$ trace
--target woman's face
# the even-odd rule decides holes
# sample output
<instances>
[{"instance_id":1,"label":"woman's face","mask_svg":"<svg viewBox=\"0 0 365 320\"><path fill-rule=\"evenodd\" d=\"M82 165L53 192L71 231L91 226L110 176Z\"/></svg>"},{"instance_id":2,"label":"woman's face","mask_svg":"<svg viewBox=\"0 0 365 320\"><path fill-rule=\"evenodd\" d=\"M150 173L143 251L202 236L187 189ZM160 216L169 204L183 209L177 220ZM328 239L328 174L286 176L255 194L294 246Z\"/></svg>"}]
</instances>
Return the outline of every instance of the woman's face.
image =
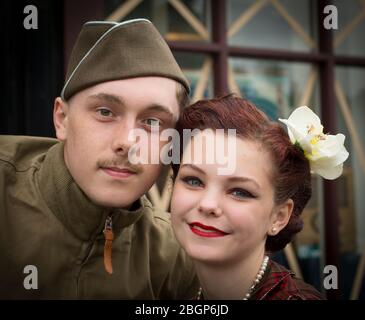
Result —
<instances>
[{"instance_id":1,"label":"woman's face","mask_svg":"<svg viewBox=\"0 0 365 320\"><path fill-rule=\"evenodd\" d=\"M266 238L268 234L276 234L285 226L290 216L284 217L279 206L274 205L274 190L271 181L271 159L268 153L257 143L237 137L236 142L235 167L232 174L222 175L218 174L219 164L215 163L211 164L211 157L204 156L207 145L206 141L199 135L191 140L184 152L179 171L174 187L171 204L172 222L176 237L188 254L195 260L218 263L223 262L237 262L251 254L264 252ZM194 148L190 147L195 144L201 143L203 156L201 161L196 161L193 154ZM214 136L216 143L227 145L227 136L223 134L216 134L211 131L207 136ZM272 227L276 227L276 232L272 233Z\"/></svg>"}]
</instances>

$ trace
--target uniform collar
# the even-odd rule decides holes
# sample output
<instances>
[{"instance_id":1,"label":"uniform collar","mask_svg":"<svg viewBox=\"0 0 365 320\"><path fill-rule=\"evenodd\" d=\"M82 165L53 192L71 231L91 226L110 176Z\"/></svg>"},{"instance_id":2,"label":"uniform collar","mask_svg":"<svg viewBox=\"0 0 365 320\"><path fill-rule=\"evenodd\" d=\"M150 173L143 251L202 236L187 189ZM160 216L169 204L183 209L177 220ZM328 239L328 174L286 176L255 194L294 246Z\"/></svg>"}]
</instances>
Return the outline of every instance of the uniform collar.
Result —
<instances>
[{"instance_id":1,"label":"uniform collar","mask_svg":"<svg viewBox=\"0 0 365 320\"><path fill-rule=\"evenodd\" d=\"M38 180L40 192L49 208L71 233L72 233L78 238L84 241L92 240L103 231L106 219L110 215L112 215L113 229L115 235L121 232L122 229L136 222L142 215L146 207L151 207L150 203L145 196L139 199L131 206L131 210L108 208L101 207L93 203L78 186L72 177L64 161L64 144L60 142L51 147L46 154L38 174Z\"/></svg>"}]
</instances>

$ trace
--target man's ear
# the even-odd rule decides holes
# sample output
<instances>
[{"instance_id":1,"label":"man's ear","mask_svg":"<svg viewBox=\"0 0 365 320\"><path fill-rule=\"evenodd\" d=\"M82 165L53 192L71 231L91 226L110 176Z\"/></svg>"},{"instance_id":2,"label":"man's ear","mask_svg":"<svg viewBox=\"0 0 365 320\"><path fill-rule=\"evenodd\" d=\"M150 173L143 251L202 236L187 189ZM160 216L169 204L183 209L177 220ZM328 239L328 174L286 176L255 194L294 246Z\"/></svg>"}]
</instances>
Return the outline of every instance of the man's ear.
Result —
<instances>
[{"instance_id":1,"label":"man's ear","mask_svg":"<svg viewBox=\"0 0 365 320\"><path fill-rule=\"evenodd\" d=\"M288 223L292 213L294 207L294 203L292 199L287 199L284 203L279 205L275 207L273 213L272 213L270 229L268 231L268 235L273 236L274 236L280 232Z\"/></svg>"},{"instance_id":2,"label":"man's ear","mask_svg":"<svg viewBox=\"0 0 365 320\"><path fill-rule=\"evenodd\" d=\"M62 141L66 140L67 134L67 122L68 108L69 108L68 104L59 97L58 96L55 100L54 104L53 117L56 134L57 139L61 140Z\"/></svg>"}]
</instances>

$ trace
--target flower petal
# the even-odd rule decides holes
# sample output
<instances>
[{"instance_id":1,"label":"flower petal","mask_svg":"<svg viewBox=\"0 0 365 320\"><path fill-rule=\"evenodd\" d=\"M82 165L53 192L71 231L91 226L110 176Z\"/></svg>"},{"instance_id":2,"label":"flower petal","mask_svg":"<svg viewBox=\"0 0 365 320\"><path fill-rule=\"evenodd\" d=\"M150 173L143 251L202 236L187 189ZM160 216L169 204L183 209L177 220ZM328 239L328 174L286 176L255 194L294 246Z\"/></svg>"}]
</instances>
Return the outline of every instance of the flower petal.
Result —
<instances>
[{"instance_id":1,"label":"flower petal","mask_svg":"<svg viewBox=\"0 0 365 320\"><path fill-rule=\"evenodd\" d=\"M300 141L305 137L305 133L301 132L291 123L288 120L284 119L279 119L279 121L280 121L287 125L289 138L290 138L291 142L294 143L297 141L299 142Z\"/></svg>"},{"instance_id":2,"label":"flower petal","mask_svg":"<svg viewBox=\"0 0 365 320\"><path fill-rule=\"evenodd\" d=\"M312 157L313 166L311 163L312 166L327 167L332 167L337 166L342 163L346 161L349 155L348 151L346 150L344 146L342 146L342 147L338 153L334 155L329 157L323 156L318 158Z\"/></svg>"},{"instance_id":3,"label":"flower petal","mask_svg":"<svg viewBox=\"0 0 365 320\"><path fill-rule=\"evenodd\" d=\"M342 174L343 170L343 164L341 164L339 165L334 167L318 168L312 168L312 170L313 172L318 174L324 178L329 180L333 180L337 178Z\"/></svg>"},{"instance_id":4,"label":"flower petal","mask_svg":"<svg viewBox=\"0 0 365 320\"><path fill-rule=\"evenodd\" d=\"M320 118L309 108L306 106L302 106L297 108L296 108L289 117L288 120L290 123L296 127L298 131L302 132L306 135L308 131L308 127L314 126L316 133L318 132L319 133L323 132L323 127L321 124Z\"/></svg>"},{"instance_id":5,"label":"flower petal","mask_svg":"<svg viewBox=\"0 0 365 320\"><path fill-rule=\"evenodd\" d=\"M324 140L319 140L316 146L322 155L324 155L328 157L330 157L338 153L341 149L341 145L343 145L343 143L339 142L339 138L337 136L331 135L326 135Z\"/></svg>"}]
</instances>

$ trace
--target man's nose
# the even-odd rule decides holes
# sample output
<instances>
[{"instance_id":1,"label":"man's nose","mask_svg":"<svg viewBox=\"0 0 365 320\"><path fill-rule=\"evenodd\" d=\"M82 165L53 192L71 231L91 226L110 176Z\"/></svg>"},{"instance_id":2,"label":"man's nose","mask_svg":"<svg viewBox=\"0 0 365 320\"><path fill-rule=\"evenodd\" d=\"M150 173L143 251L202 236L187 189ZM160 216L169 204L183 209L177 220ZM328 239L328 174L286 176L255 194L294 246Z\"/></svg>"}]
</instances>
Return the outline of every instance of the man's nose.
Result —
<instances>
[{"instance_id":1,"label":"man's nose","mask_svg":"<svg viewBox=\"0 0 365 320\"><path fill-rule=\"evenodd\" d=\"M120 155L127 155L129 150L135 142L133 139L133 131L136 127L136 120L131 118L126 118L121 120L120 124L115 128L113 140L112 144L112 148L114 152Z\"/></svg>"},{"instance_id":2,"label":"man's nose","mask_svg":"<svg viewBox=\"0 0 365 320\"><path fill-rule=\"evenodd\" d=\"M218 191L211 190L207 190L202 197L199 203L199 207L198 208L199 212L203 213L204 214L212 214L216 216L220 216L223 212L221 207L220 200L220 196Z\"/></svg>"}]
</instances>

